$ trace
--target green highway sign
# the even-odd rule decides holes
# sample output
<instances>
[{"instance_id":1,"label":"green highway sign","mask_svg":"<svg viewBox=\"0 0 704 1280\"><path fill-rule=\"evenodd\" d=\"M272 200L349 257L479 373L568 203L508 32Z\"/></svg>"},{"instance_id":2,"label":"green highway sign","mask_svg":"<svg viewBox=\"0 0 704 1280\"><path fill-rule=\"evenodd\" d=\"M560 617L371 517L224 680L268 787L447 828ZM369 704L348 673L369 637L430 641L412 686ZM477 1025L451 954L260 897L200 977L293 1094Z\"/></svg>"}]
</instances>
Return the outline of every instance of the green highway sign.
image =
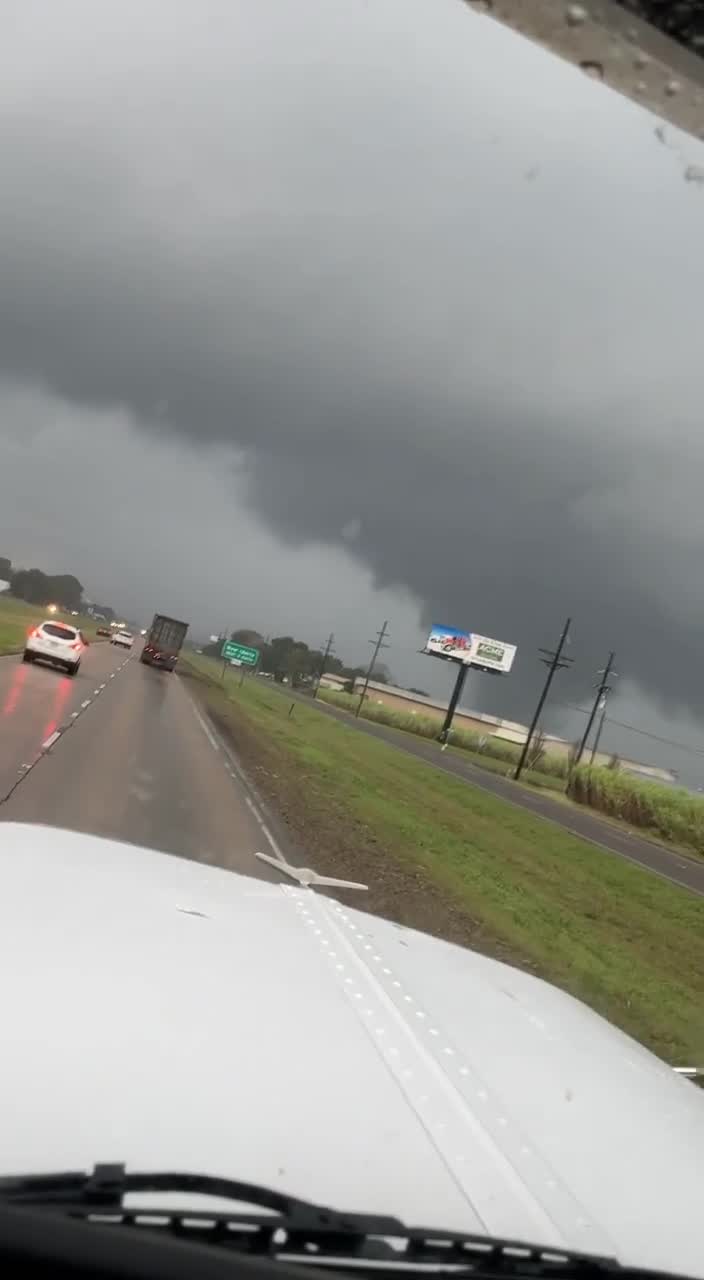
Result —
<instances>
[{"instance_id":1,"label":"green highway sign","mask_svg":"<svg viewBox=\"0 0 704 1280\"><path fill-rule=\"evenodd\" d=\"M243 665L255 667L258 662L260 654L258 649L246 646L233 641L225 641L222 648L221 657L227 661L235 661Z\"/></svg>"}]
</instances>

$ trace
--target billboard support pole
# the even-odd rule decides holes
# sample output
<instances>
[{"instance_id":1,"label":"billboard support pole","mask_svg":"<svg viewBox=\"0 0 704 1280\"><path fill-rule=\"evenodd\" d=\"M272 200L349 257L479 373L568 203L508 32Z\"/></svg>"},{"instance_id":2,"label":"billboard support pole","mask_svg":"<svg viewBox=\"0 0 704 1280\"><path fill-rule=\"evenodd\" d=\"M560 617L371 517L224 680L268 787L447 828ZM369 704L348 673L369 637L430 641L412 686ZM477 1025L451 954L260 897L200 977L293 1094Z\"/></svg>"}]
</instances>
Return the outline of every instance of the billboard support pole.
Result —
<instances>
[{"instance_id":1,"label":"billboard support pole","mask_svg":"<svg viewBox=\"0 0 704 1280\"><path fill-rule=\"evenodd\" d=\"M438 739L444 744L447 744L448 738L456 708L462 693L468 669L468 665L464 663L460 663L452 695L449 702L444 722Z\"/></svg>"},{"instance_id":2,"label":"billboard support pole","mask_svg":"<svg viewBox=\"0 0 704 1280\"><path fill-rule=\"evenodd\" d=\"M529 749L554 676L557 669L569 665L571 659L562 659L562 652L568 637L571 618L567 618L557 648L553 653L541 659L544 663L549 664L548 675L526 738L516 770L514 780L518 781L525 764ZM548 651L540 650L547 655Z\"/></svg>"}]
</instances>

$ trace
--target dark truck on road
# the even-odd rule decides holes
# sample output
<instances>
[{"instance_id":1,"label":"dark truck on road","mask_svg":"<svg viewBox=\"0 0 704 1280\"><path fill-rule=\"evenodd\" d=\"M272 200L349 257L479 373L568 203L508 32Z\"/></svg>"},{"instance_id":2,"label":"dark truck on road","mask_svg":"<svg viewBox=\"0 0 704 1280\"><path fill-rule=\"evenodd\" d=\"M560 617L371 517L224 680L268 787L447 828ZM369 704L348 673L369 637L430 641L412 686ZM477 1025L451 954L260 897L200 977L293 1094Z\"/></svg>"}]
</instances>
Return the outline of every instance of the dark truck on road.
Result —
<instances>
[{"instance_id":1,"label":"dark truck on road","mask_svg":"<svg viewBox=\"0 0 704 1280\"><path fill-rule=\"evenodd\" d=\"M140 660L143 664L156 666L173 672L188 630L188 623L156 613L146 637Z\"/></svg>"}]
</instances>

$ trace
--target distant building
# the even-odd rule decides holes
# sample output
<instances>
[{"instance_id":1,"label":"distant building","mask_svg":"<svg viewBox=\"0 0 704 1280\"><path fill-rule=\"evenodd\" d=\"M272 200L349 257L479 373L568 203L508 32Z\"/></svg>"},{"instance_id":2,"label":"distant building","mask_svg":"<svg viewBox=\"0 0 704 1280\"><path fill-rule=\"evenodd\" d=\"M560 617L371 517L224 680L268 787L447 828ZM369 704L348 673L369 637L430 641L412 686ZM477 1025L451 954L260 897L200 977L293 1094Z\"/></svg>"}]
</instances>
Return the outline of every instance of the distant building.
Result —
<instances>
[{"instance_id":1,"label":"distant building","mask_svg":"<svg viewBox=\"0 0 704 1280\"><path fill-rule=\"evenodd\" d=\"M447 704L441 701L418 695L406 689L370 681L365 700L408 714L436 720L440 726L447 712ZM528 732L527 726L485 713L458 708L453 719L454 727L487 736L493 736L504 742L521 746L525 743ZM620 766L629 773L644 780L674 785L679 784L674 770L630 760L619 755ZM566 758L574 743L555 735L543 734L546 753ZM597 752L594 764L607 765L613 757L613 753ZM363 678L356 678L354 685L355 692L361 694L364 684Z\"/></svg>"},{"instance_id":2,"label":"distant building","mask_svg":"<svg viewBox=\"0 0 704 1280\"><path fill-rule=\"evenodd\" d=\"M83 608L86 615L98 620L104 621L113 620L115 616L114 612L109 606L105 606L91 601L84 601Z\"/></svg>"},{"instance_id":3,"label":"distant building","mask_svg":"<svg viewBox=\"0 0 704 1280\"><path fill-rule=\"evenodd\" d=\"M321 676L319 682L319 687L330 689L336 691L344 691L349 682L343 677L333 673L326 673Z\"/></svg>"}]
</instances>

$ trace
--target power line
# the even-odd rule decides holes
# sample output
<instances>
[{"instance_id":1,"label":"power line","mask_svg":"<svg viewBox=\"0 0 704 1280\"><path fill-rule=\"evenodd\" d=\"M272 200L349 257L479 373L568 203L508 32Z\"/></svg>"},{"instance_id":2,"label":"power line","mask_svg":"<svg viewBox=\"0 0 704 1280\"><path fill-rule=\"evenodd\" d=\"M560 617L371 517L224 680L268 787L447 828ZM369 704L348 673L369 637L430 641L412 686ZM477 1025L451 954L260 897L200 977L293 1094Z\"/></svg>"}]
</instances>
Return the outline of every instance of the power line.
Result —
<instances>
[{"instance_id":1,"label":"power line","mask_svg":"<svg viewBox=\"0 0 704 1280\"><path fill-rule=\"evenodd\" d=\"M693 745L672 740L657 734L615 719L611 717L605 716L605 723L621 728L669 746L699 755L704 755L704 749ZM557 705L584 715L590 715L590 709L566 702L558 702Z\"/></svg>"}]
</instances>

